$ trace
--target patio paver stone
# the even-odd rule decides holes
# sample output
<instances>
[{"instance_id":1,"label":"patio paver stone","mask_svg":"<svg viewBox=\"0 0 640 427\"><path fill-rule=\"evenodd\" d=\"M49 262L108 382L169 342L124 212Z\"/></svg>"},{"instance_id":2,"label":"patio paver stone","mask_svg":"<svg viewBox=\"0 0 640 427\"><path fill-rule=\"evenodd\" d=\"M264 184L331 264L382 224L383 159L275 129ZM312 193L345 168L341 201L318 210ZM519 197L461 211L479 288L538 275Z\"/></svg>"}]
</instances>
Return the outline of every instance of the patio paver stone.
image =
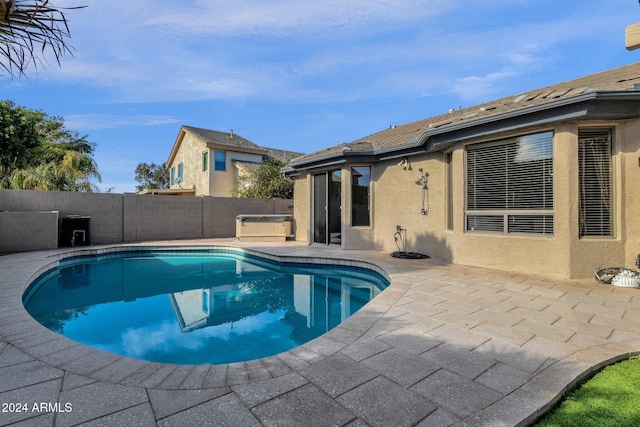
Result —
<instances>
[{"instance_id":1,"label":"patio paver stone","mask_svg":"<svg viewBox=\"0 0 640 427\"><path fill-rule=\"evenodd\" d=\"M228 247L274 259L368 266L389 277L391 284L380 296L328 333L297 348L262 359L223 365L182 365L155 363L114 355L81 345L44 328L27 314L21 299L29 279L66 254L99 251L112 252L131 245L115 245L0 255L0 403L28 403L29 410L0 412L0 425L25 426L173 426L177 425L308 426L526 426L555 404L571 388L603 366L640 353L640 298L637 290L597 284L593 279L579 280L559 279L454 265L440 259L400 260L378 251L344 250L335 247L297 243L254 243L207 239L195 241L156 242L134 246Z\"/></svg>"}]
</instances>

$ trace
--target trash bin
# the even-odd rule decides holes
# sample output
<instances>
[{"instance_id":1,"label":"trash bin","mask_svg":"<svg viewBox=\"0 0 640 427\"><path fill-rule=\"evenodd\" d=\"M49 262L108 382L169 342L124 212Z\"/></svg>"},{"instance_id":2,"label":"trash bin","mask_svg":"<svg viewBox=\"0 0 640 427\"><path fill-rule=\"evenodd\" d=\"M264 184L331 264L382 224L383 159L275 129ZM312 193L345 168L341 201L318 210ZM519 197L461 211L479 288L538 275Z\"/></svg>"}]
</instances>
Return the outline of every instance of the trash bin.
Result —
<instances>
[{"instance_id":1,"label":"trash bin","mask_svg":"<svg viewBox=\"0 0 640 427\"><path fill-rule=\"evenodd\" d=\"M62 218L62 229L60 245L62 247L89 246L91 243L90 222L91 218L88 216L70 215Z\"/></svg>"}]
</instances>

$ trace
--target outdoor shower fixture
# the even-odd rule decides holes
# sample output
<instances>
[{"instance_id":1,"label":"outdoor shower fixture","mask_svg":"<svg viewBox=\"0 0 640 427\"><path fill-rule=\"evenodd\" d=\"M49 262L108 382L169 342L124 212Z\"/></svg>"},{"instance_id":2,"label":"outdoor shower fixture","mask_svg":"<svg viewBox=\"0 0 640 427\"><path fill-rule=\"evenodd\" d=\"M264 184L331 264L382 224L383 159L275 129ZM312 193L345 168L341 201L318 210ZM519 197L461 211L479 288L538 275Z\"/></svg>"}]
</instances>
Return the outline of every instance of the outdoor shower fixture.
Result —
<instances>
[{"instance_id":1,"label":"outdoor shower fixture","mask_svg":"<svg viewBox=\"0 0 640 427\"><path fill-rule=\"evenodd\" d=\"M428 174L425 175L423 168L419 168L419 173L420 171L421 175L418 180L414 181L417 185L421 185L423 189L426 189L427 187L427 178Z\"/></svg>"},{"instance_id":2,"label":"outdoor shower fixture","mask_svg":"<svg viewBox=\"0 0 640 427\"><path fill-rule=\"evenodd\" d=\"M422 202L421 215L427 215L429 207L428 204L428 180L427 182L428 173L424 172L423 168L418 168L421 175L418 180L414 181L417 185L421 186L422 192Z\"/></svg>"}]
</instances>

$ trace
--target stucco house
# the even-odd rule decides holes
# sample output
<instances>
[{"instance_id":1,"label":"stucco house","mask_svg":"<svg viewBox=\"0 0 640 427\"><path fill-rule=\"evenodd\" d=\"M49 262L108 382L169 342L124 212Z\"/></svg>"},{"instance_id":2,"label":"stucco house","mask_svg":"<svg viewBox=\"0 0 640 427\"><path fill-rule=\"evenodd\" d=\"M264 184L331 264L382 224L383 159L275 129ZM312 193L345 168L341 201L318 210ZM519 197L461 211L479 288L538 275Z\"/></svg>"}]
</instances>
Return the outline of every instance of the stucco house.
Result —
<instances>
[{"instance_id":1,"label":"stucco house","mask_svg":"<svg viewBox=\"0 0 640 427\"><path fill-rule=\"evenodd\" d=\"M270 157L286 162L301 153L262 147L233 132L223 132L188 126L182 126L174 143L166 164L170 171L170 189L163 192L167 194L196 195L207 195L217 197L232 197L232 193L238 184L238 177L248 169L258 167L265 159Z\"/></svg>"},{"instance_id":2,"label":"stucco house","mask_svg":"<svg viewBox=\"0 0 640 427\"><path fill-rule=\"evenodd\" d=\"M296 240L317 244L338 244L344 249L373 249L393 252L404 242L404 249L443 258L459 264L569 278L592 277L595 267L633 267L640 249L640 62L543 88L524 92L473 107L450 111L438 116L392 127L361 139L296 158L284 172L295 180L294 211ZM398 226L404 231L394 236Z\"/></svg>"}]
</instances>

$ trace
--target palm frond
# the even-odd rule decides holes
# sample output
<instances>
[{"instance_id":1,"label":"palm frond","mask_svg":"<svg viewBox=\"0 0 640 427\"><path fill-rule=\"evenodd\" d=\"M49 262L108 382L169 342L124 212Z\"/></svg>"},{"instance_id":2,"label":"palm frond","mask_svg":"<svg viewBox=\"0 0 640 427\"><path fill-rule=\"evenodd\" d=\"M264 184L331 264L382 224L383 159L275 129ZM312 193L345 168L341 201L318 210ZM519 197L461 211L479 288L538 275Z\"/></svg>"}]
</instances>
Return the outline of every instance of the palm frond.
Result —
<instances>
[{"instance_id":1,"label":"palm frond","mask_svg":"<svg viewBox=\"0 0 640 427\"><path fill-rule=\"evenodd\" d=\"M46 51L52 52L59 66L62 55L72 54L72 48L67 43L70 33L66 17L61 9L50 5L48 0L0 0L0 55L4 59L0 60L0 70L3 70L13 77L24 75L28 66L32 64L37 68L38 64L42 64L42 60L39 55L44 55ZM79 9L87 6L64 8L64 10Z\"/></svg>"}]
</instances>

